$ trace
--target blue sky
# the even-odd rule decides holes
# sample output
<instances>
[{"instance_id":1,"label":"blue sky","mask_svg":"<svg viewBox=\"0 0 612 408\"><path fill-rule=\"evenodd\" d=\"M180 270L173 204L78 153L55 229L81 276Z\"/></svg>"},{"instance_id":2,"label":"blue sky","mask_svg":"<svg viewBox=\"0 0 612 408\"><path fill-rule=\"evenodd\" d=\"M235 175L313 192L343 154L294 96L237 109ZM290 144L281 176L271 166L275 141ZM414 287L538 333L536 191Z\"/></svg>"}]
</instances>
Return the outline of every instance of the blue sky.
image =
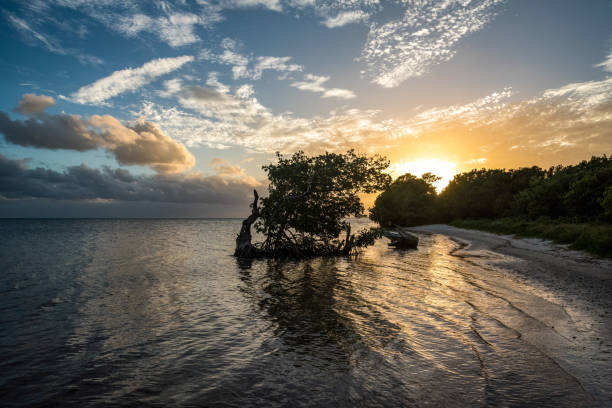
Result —
<instances>
[{"instance_id":1,"label":"blue sky","mask_svg":"<svg viewBox=\"0 0 612 408\"><path fill-rule=\"evenodd\" d=\"M3 2L0 8L0 69L3 92L0 96L0 216L120 216L124 210L127 216L240 216L252 187L264 189L261 165L273 159L274 151L317 153L355 148L361 152L383 154L391 159L393 175L431 171L445 177L475 167L508 167L570 163L612 151L612 2L592 0L587 2L552 0L400 0L392 1L238 0L204 1L35 0Z\"/></svg>"}]
</instances>

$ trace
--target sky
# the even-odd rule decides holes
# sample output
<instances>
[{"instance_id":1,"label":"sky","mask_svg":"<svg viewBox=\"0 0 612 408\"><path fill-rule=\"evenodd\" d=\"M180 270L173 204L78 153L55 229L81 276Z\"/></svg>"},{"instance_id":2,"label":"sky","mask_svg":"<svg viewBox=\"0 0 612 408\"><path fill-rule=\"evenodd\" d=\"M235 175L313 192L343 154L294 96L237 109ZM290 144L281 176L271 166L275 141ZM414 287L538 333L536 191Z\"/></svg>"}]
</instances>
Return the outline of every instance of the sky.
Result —
<instances>
[{"instance_id":1,"label":"sky","mask_svg":"<svg viewBox=\"0 0 612 408\"><path fill-rule=\"evenodd\" d=\"M265 191L265 174L260 167L275 160L275 154L341 152L353 148L362 153L383 155L391 159L390 174L431 172L443 178L436 187L441 190L454 174L474 168L508 168L576 163L592 156L612 153L612 0L217 0L138 1L110 0L4 0L0 8L0 217L239 217L247 214L253 188Z\"/></svg>"}]
</instances>

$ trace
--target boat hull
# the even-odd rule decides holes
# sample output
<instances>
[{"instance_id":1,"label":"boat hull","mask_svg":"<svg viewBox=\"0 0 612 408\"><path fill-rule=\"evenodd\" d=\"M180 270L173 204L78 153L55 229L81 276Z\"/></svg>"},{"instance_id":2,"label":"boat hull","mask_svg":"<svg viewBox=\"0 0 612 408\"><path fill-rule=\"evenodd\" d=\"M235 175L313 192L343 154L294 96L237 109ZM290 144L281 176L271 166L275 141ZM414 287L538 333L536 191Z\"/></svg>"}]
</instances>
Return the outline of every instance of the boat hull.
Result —
<instances>
[{"instance_id":1,"label":"boat hull","mask_svg":"<svg viewBox=\"0 0 612 408\"><path fill-rule=\"evenodd\" d=\"M394 230L388 230L384 231L383 235L391 241L388 245L392 247L399 248L406 248L413 249L417 248L419 240L417 236L406 231L398 228Z\"/></svg>"}]
</instances>

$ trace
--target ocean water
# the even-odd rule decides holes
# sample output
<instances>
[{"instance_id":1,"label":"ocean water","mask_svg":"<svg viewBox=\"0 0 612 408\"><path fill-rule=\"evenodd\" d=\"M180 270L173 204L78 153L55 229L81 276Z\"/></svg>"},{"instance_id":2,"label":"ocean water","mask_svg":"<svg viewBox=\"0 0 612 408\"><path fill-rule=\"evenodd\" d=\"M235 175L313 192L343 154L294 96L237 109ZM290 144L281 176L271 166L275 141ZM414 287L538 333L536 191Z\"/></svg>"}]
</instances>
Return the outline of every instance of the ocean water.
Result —
<instances>
[{"instance_id":1,"label":"ocean water","mask_svg":"<svg viewBox=\"0 0 612 408\"><path fill-rule=\"evenodd\" d=\"M572 375L495 316L516 313L517 307L496 290L500 282L520 294L524 284L451 255L459 244L441 235L422 235L419 249L399 251L388 248L384 239L358 256L298 261L265 260L241 261L232 257L235 236L240 226L240 220L0 220L0 406L75 406L80 407L125 406L208 406L231 407L262 406L499 406L570 407L594 405L592 397Z\"/></svg>"}]
</instances>

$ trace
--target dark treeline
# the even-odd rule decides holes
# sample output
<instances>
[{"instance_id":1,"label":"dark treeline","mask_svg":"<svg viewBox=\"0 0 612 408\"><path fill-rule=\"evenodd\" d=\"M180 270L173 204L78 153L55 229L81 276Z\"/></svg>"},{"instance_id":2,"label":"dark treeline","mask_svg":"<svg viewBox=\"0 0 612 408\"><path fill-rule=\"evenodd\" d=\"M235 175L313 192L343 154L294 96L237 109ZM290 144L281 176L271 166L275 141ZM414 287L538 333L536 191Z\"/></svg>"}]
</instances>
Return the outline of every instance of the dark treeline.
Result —
<instances>
[{"instance_id":1,"label":"dark treeline","mask_svg":"<svg viewBox=\"0 0 612 408\"><path fill-rule=\"evenodd\" d=\"M431 222L436 216L436 191L432 184L439 178L428 173L419 178L416 177L411 174L406 174L399 177L384 191L377 198L374 206L370 211L370 218L384 227L394 226L392 225L408 226L423 225Z\"/></svg>"},{"instance_id":2,"label":"dark treeline","mask_svg":"<svg viewBox=\"0 0 612 408\"><path fill-rule=\"evenodd\" d=\"M369 217L383 226L399 225L412 226L439 222L468 226L463 220L482 220L470 224L477 228L493 230L483 220L495 221L496 232L525 232L517 230L537 222L541 226L547 224L591 224L600 228L609 226L608 233L612 231L612 159L605 156L593 157L576 165L560 166L543 169L536 166L509 170L501 169L482 169L458 174L440 194L436 194L432 184L437 178L428 173L419 178L408 174L397 179L376 200ZM536 232L532 227L533 233L528 235L551 235ZM605 255L609 249L594 251ZM572 239L565 239L566 243L574 243ZM505 229L501 225L513 225Z\"/></svg>"},{"instance_id":3,"label":"dark treeline","mask_svg":"<svg viewBox=\"0 0 612 408\"><path fill-rule=\"evenodd\" d=\"M543 181L546 177L546 171L535 166L528 168L522 168L514 170L496 169L487 169L475 170L457 175L442 192L437 198L437 216L440 221L450 221L455 219L474 218L494 218L506 215L510 212L514 205L515 196L519 193L530 188L533 184Z\"/></svg>"}]
</instances>

